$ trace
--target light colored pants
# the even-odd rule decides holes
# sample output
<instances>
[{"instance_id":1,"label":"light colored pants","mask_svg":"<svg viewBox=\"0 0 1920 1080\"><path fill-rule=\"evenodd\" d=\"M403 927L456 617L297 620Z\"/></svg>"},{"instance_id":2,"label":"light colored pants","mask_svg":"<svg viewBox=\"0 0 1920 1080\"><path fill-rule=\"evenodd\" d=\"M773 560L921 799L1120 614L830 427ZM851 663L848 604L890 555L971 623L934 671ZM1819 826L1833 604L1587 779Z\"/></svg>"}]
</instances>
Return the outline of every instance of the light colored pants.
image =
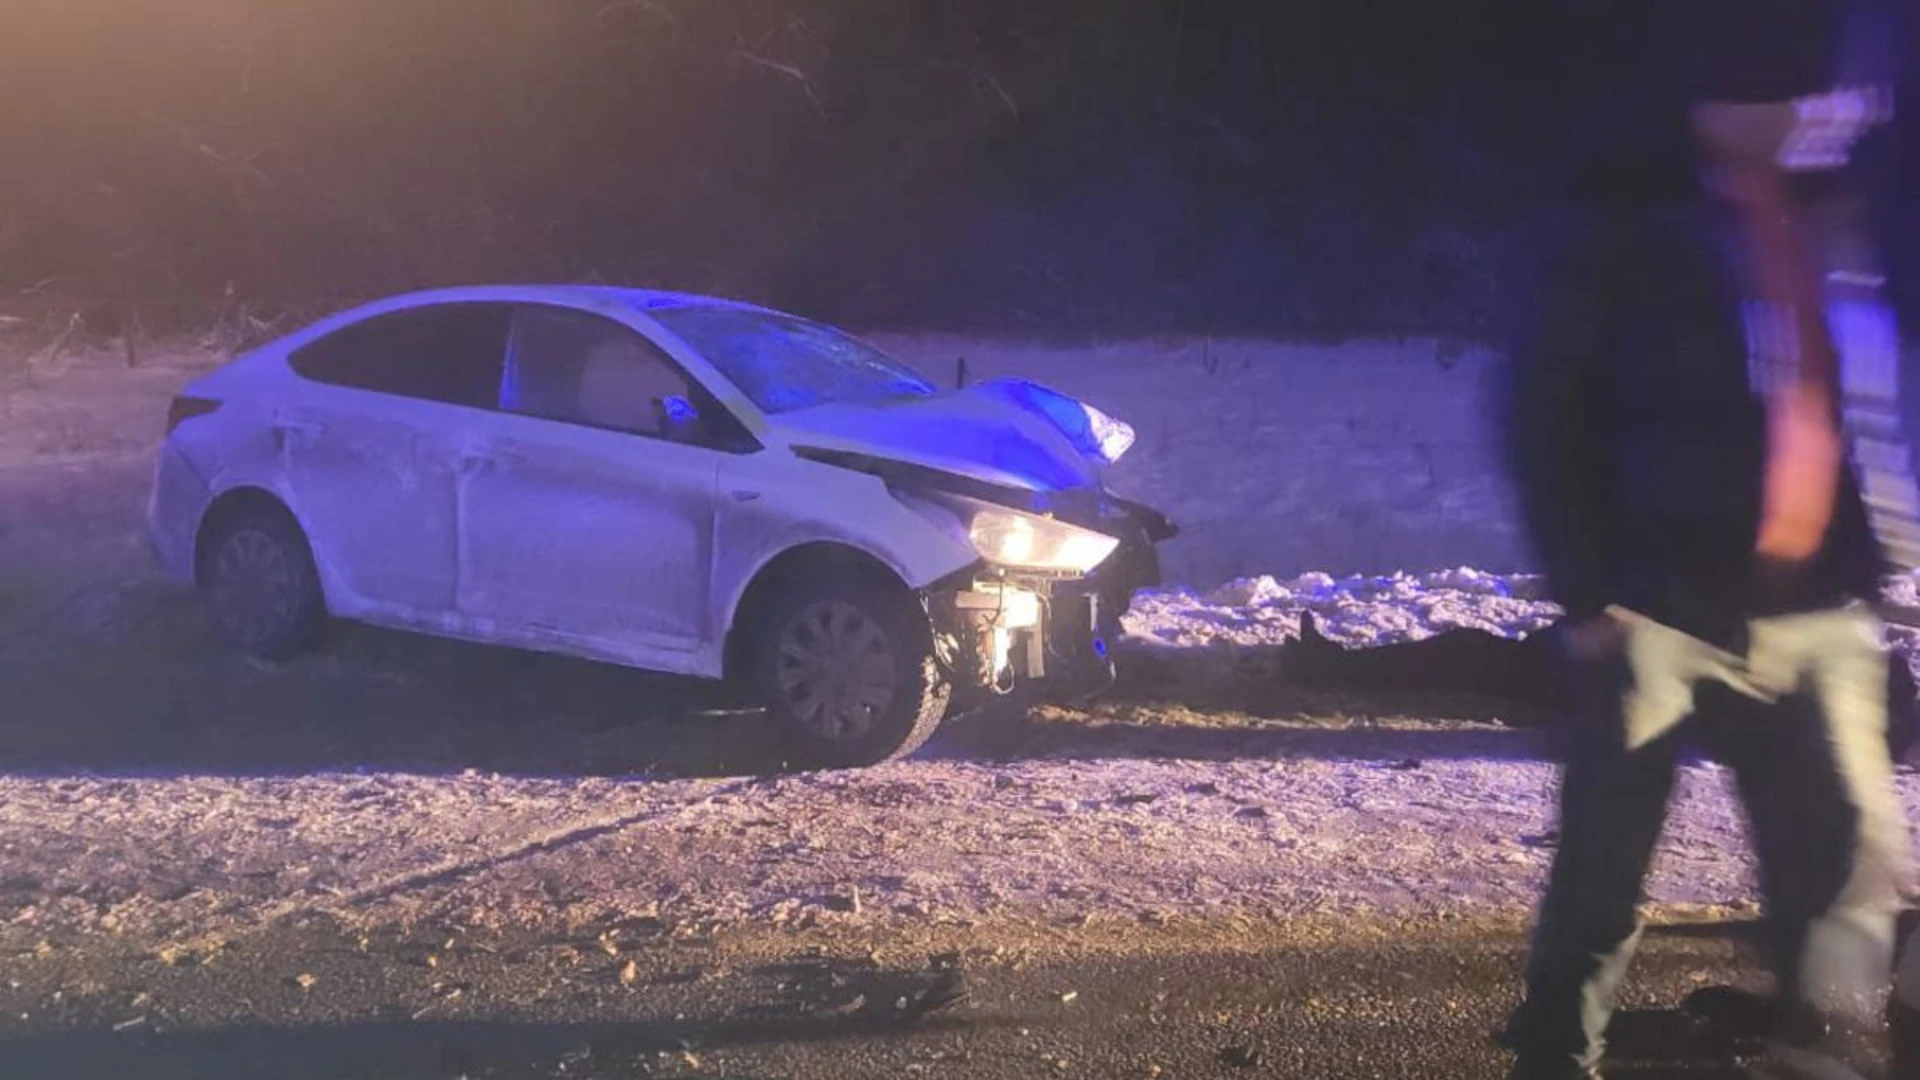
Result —
<instances>
[{"instance_id":1,"label":"light colored pants","mask_svg":"<svg viewBox=\"0 0 1920 1080\"><path fill-rule=\"evenodd\" d=\"M1628 625L1628 661L1633 675L1623 708L1629 748L1638 748L1666 734L1691 713L1695 687L1704 680L1718 681L1751 698L1769 702L1801 692L1814 700L1843 790L1857 817L1845 878L1828 909L1809 926L1797 991L1803 1001L1830 1016L1868 1025L1877 1023L1877 1006L1893 956L1894 923L1913 869L1906 818L1895 791L1886 735L1886 656L1879 623L1862 604L1845 608L1753 620L1749 654L1743 659L1669 627L1617 608L1611 614ZM1920 995L1920 963L1909 950L1902 965L1902 983Z\"/></svg>"},{"instance_id":2,"label":"light colored pants","mask_svg":"<svg viewBox=\"0 0 1920 1080\"><path fill-rule=\"evenodd\" d=\"M1743 658L1627 610L1609 612L1625 629L1624 658L1581 666L1574 714L1566 719L1561 790L1561 838L1535 930L1526 999L1509 1028L1524 1069L1552 1062L1598 1063L1614 1001L1640 935L1637 908L1642 881L1663 825L1678 755L1677 727L1694 712L1696 692L1715 682L1732 689L1717 711L1725 752L1739 782L1760 859L1773 953L1785 997L1829 1019L1867 1030L1878 1024L1893 954L1894 924L1911 867L1907 830L1894 790L1886 734L1886 654L1877 620L1862 606L1756 620L1750 624L1751 649Z\"/></svg>"}]
</instances>

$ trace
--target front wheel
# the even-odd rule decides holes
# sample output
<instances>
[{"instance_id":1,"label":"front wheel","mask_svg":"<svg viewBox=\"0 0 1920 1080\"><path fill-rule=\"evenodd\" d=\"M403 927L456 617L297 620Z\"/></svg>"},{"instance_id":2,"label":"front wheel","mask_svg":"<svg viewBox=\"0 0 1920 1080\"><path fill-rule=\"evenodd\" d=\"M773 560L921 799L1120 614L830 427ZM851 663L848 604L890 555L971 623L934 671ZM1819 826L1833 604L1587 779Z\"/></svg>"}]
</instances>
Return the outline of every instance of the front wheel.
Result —
<instances>
[{"instance_id":1,"label":"front wheel","mask_svg":"<svg viewBox=\"0 0 1920 1080\"><path fill-rule=\"evenodd\" d=\"M758 685L772 718L798 759L809 766L856 767L904 757L926 743L945 715L952 689L937 667L927 617L907 592L859 582L823 582L797 586L772 604L766 622L758 628L755 667Z\"/></svg>"}]
</instances>

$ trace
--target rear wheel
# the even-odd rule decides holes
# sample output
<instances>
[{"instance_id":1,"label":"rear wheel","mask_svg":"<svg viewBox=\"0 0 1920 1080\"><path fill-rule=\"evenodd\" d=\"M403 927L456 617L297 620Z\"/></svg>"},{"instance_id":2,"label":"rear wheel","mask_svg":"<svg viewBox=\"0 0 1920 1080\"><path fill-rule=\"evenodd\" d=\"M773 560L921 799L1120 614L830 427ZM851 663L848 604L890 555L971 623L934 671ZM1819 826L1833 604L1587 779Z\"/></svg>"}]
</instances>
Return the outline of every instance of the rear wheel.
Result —
<instances>
[{"instance_id":1,"label":"rear wheel","mask_svg":"<svg viewBox=\"0 0 1920 1080\"><path fill-rule=\"evenodd\" d=\"M795 585L774 601L756 635L755 672L771 718L801 763L835 768L868 765L908 755L926 742L945 715L951 690L936 664L927 617L906 591L856 580Z\"/></svg>"},{"instance_id":2,"label":"rear wheel","mask_svg":"<svg viewBox=\"0 0 1920 1080\"><path fill-rule=\"evenodd\" d=\"M234 510L211 523L202 544L198 580L212 630L228 644L258 659L277 661L292 657L313 643L325 617L324 603L310 549L300 529L285 512L260 506Z\"/></svg>"}]
</instances>

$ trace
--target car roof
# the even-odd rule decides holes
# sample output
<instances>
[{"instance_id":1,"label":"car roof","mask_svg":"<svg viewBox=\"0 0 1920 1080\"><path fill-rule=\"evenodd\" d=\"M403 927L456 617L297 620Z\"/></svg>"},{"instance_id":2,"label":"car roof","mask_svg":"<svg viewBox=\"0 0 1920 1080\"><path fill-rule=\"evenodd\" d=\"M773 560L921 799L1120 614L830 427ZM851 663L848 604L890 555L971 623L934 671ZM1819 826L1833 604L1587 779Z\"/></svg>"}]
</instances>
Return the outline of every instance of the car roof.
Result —
<instances>
[{"instance_id":1,"label":"car roof","mask_svg":"<svg viewBox=\"0 0 1920 1080\"><path fill-rule=\"evenodd\" d=\"M719 297L677 291L603 285L531 284L499 284L445 287L396 294L341 312L341 316L399 310L414 307L463 302L505 302L552 303L567 305L610 301L623 303L645 310L693 306L706 306L764 310L747 303Z\"/></svg>"},{"instance_id":2,"label":"car roof","mask_svg":"<svg viewBox=\"0 0 1920 1080\"><path fill-rule=\"evenodd\" d=\"M677 291L601 285L524 283L444 287L398 293L339 310L302 325L237 356L194 384L222 385L257 378L277 379L280 367L289 353L355 323L394 312L463 302L544 303L589 309L623 305L643 313L672 309L700 307L781 314L771 309L731 299Z\"/></svg>"},{"instance_id":3,"label":"car roof","mask_svg":"<svg viewBox=\"0 0 1920 1080\"><path fill-rule=\"evenodd\" d=\"M493 284L434 288L390 295L326 315L286 334L272 343L282 348L295 347L371 317L410 309L467 302L544 303L589 308L620 304L644 312L687 307L721 308L779 314L770 309L731 299L677 291L600 285L560 284Z\"/></svg>"}]
</instances>

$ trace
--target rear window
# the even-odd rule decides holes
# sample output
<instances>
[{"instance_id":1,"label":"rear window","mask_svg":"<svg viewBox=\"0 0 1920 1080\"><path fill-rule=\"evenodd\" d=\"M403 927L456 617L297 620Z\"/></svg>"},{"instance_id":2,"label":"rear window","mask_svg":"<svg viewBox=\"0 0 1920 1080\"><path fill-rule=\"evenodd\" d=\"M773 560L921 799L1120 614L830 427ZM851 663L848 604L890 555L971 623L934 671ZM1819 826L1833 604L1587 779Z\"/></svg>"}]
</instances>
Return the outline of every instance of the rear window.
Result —
<instances>
[{"instance_id":1,"label":"rear window","mask_svg":"<svg viewBox=\"0 0 1920 1080\"><path fill-rule=\"evenodd\" d=\"M292 352L288 363L298 375L320 382L400 396L489 409L497 403L509 323L509 307L493 303L458 303L408 309L354 323Z\"/></svg>"}]
</instances>

